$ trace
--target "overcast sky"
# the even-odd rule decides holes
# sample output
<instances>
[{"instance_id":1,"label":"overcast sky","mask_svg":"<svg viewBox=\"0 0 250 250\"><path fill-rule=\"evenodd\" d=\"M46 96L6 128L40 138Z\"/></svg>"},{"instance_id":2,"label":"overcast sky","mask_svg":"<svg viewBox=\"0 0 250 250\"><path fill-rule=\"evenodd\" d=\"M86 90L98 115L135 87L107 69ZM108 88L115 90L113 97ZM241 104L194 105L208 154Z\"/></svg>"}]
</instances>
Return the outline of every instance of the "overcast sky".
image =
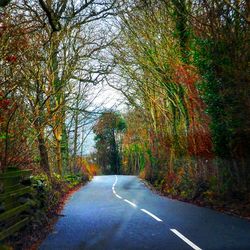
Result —
<instances>
[{"instance_id":1,"label":"overcast sky","mask_svg":"<svg viewBox=\"0 0 250 250\"><path fill-rule=\"evenodd\" d=\"M114 89L107 85L104 86L98 85L94 88L93 92L98 94L97 99L96 97L92 105L94 109L94 107L98 107L101 109L111 109L119 111L124 111L125 109L124 98L120 92ZM83 152L84 154L88 154L94 150L94 133L90 132L86 139L86 140L83 145ZM88 133L90 128L89 127L87 132L86 130L86 133Z\"/></svg>"}]
</instances>

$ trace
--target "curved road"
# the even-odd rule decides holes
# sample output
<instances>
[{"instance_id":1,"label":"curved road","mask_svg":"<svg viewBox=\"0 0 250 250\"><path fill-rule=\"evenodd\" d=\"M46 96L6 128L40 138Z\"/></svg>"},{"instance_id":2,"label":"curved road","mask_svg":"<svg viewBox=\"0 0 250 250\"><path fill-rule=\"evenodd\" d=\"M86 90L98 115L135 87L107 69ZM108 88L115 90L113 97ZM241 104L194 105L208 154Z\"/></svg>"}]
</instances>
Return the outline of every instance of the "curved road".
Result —
<instances>
[{"instance_id":1,"label":"curved road","mask_svg":"<svg viewBox=\"0 0 250 250\"><path fill-rule=\"evenodd\" d=\"M55 226L53 231L42 244L39 249L44 250L50 249L57 250L89 249L112 250L147 249L154 250L158 249L167 250L184 249L242 250L250 250L250 222L205 208L198 207L191 204L169 199L158 195L149 190L136 176L96 176L92 181L82 188L71 197L65 206L62 212L63 216L58 221Z\"/></svg>"}]
</instances>

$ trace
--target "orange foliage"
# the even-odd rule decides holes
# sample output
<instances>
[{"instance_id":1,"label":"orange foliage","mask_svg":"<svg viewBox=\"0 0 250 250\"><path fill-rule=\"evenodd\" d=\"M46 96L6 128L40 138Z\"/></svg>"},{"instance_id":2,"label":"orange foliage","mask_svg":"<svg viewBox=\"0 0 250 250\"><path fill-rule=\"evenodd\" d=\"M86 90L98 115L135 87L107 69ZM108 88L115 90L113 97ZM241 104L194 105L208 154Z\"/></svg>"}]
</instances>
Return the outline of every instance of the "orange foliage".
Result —
<instances>
[{"instance_id":1,"label":"orange foliage","mask_svg":"<svg viewBox=\"0 0 250 250\"><path fill-rule=\"evenodd\" d=\"M95 164L90 162L85 158L80 156L78 157L77 158L77 165L78 167L82 172L83 173L91 177L95 176L96 175L100 174L100 168Z\"/></svg>"}]
</instances>

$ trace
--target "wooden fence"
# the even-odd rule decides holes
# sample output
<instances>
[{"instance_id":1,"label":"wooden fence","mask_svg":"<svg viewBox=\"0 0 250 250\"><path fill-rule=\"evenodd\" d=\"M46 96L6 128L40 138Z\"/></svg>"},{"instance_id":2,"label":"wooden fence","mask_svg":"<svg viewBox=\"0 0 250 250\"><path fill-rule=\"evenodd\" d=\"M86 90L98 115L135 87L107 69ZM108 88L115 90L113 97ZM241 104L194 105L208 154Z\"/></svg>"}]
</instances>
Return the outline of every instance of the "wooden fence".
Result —
<instances>
[{"instance_id":1,"label":"wooden fence","mask_svg":"<svg viewBox=\"0 0 250 250\"><path fill-rule=\"evenodd\" d=\"M30 222L31 217L30 210L35 204L34 200L32 199L34 196L34 192L29 181L28 180L30 176L31 172L30 170L19 170L11 168L6 171L0 175L0 242L9 236L13 235Z\"/></svg>"}]
</instances>

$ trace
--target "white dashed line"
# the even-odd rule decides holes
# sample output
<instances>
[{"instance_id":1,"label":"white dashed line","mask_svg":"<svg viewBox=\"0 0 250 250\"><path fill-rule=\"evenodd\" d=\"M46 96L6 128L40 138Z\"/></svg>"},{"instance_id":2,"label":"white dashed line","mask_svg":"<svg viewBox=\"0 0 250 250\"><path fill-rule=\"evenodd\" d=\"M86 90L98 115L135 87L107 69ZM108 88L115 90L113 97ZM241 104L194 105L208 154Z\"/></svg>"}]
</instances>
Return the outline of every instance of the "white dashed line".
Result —
<instances>
[{"instance_id":1,"label":"white dashed line","mask_svg":"<svg viewBox=\"0 0 250 250\"><path fill-rule=\"evenodd\" d=\"M162 222L162 220L153 214L148 211L144 209L140 209L141 211L147 214L156 220L156 221L161 222Z\"/></svg>"},{"instance_id":2,"label":"white dashed line","mask_svg":"<svg viewBox=\"0 0 250 250\"><path fill-rule=\"evenodd\" d=\"M122 197L117 194L115 194L116 197L120 199L122 199Z\"/></svg>"},{"instance_id":3,"label":"white dashed line","mask_svg":"<svg viewBox=\"0 0 250 250\"><path fill-rule=\"evenodd\" d=\"M130 201L126 199L123 200L128 203L134 207L137 207L137 205Z\"/></svg>"},{"instance_id":4,"label":"white dashed line","mask_svg":"<svg viewBox=\"0 0 250 250\"><path fill-rule=\"evenodd\" d=\"M117 198L121 199L123 198L121 196L117 194L115 190L115 186L118 180L118 178L115 174L115 181L112 186L112 189L113 193ZM141 211L149 215L155 219L156 220L160 222L162 221L162 220L148 211L144 209L141 209ZM136 208L137 206L136 204L126 199L123 199L126 202L132 206Z\"/></svg>"},{"instance_id":5,"label":"white dashed line","mask_svg":"<svg viewBox=\"0 0 250 250\"><path fill-rule=\"evenodd\" d=\"M115 189L115 185L116 185L118 179L116 175L115 177L115 181L112 186L112 191L115 196L120 199L122 199L122 197L116 193Z\"/></svg>"},{"instance_id":6,"label":"white dashed line","mask_svg":"<svg viewBox=\"0 0 250 250\"><path fill-rule=\"evenodd\" d=\"M196 250L203 250L200 248L188 239L178 231L175 229L170 229L170 230L185 242L191 247Z\"/></svg>"},{"instance_id":7,"label":"white dashed line","mask_svg":"<svg viewBox=\"0 0 250 250\"><path fill-rule=\"evenodd\" d=\"M195 250L203 250L200 248L183 235L178 231L175 229L170 229L172 232L186 243ZM126 199L124 199L119 195L116 193L115 188L116 183L117 185L118 178L115 174L115 181L112 186L112 189L113 193L117 198L122 199L126 202L132 206L136 208L137 206L136 204ZM145 209L139 209L143 212L155 219L156 221L161 222L163 221L158 217Z\"/></svg>"}]
</instances>

